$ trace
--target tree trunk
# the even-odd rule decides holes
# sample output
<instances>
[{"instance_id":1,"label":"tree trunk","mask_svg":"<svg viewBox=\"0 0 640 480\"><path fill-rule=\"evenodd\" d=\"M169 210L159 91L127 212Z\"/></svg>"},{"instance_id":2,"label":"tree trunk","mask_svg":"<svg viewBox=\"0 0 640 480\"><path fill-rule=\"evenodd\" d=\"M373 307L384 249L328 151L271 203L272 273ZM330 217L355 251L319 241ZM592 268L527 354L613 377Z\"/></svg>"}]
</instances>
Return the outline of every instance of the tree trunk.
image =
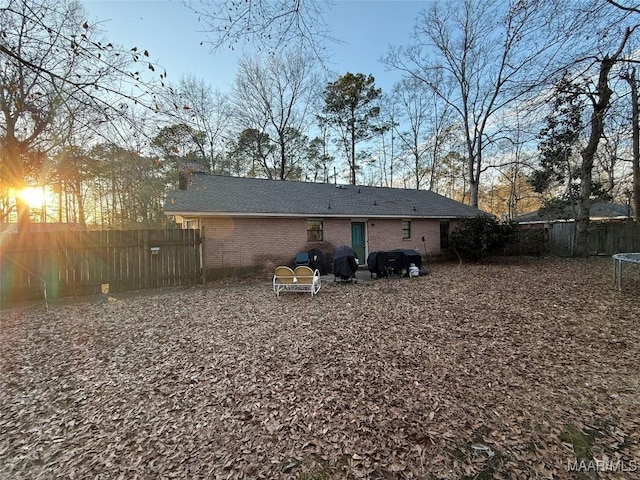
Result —
<instances>
[{"instance_id":1,"label":"tree trunk","mask_svg":"<svg viewBox=\"0 0 640 480\"><path fill-rule=\"evenodd\" d=\"M636 222L640 221L640 133L639 116L638 93L636 74L635 68L631 72L631 77L627 79L631 87L632 99L632 125L633 147L632 170L633 176L632 197L632 203L631 208L634 221Z\"/></svg>"},{"instance_id":2,"label":"tree trunk","mask_svg":"<svg viewBox=\"0 0 640 480\"><path fill-rule=\"evenodd\" d=\"M63 181L59 179L58 205L58 223L62 223L63 219Z\"/></svg>"},{"instance_id":3,"label":"tree trunk","mask_svg":"<svg viewBox=\"0 0 640 480\"><path fill-rule=\"evenodd\" d=\"M473 207L478 208L479 190L477 182L473 179L469 179L469 187L470 201L470 205Z\"/></svg>"},{"instance_id":4,"label":"tree trunk","mask_svg":"<svg viewBox=\"0 0 640 480\"><path fill-rule=\"evenodd\" d=\"M479 188L478 175L476 174L478 166L475 160L475 158L471 157L468 163L469 169L468 178L469 186L470 202L470 206L478 208L479 200Z\"/></svg>"},{"instance_id":5,"label":"tree trunk","mask_svg":"<svg viewBox=\"0 0 640 480\"><path fill-rule=\"evenodd\" d=\"M618 60L632 32L631 28L627 28L618 50L612 57L606 56L601 62L596 94L592 98L593 111L590 119L591 129L588 143L581 152L582 162L580 174L581 181L578 199L578 209L576 217L576 233L574 255L579 256L587 256L589 252L589 235L590 223L589 212L592 202L591 198L592 190L592 174L595 155L604 130L604 117L610 103L612 91L608 84L608 77L612 68Z\"/></svg>"},{"instance_id":6,"label":"tree trunk","mask_svg":"<svg viewBox=\"0 0 640 480\"><path fill-rule=\"evenodd\" d=\"M479 139L478 142L477 152L475 154L469 149L468 172L468 177L470 193L470 206L478 208L479 202L479 185L481 166L481 152L482 146Z\"/></svg>"},{"instance_id":7,"label":"tree trunk","mask_svg":"<svg viewBox=\"0 0 640 480\"><path fill-rule=\"evenodd\" d=\"M600 77L598 88L599 99L593 103L593 111L591 117L591 130L588 143L581 152L582 161L580 173L580 189L577 201L576 232L574 251L575 256L588 256L590 220L589 213L592 202L591 198L592 188L592 174L595 156L604 128L604 116L611 95L611 91L608 85L608 73L613 65L610 60L606 59L601 64Z\"/></svg>"},{"instance_id":8,"label":"tree trunk","mask_svg":"<svg viewBox=\"0 0 640 480\"><path fill-rule=\"evenodd\" d=\"M636 72L634 67L629 73L621 76L629 84L631 91L632 115L632 175L633 181L631 191L629 192L630 196L628 206L630 209L629 215L637 222L639 221L640 209L640 127L638 122L639 118L638 91Z\"/></svg>"},{"instance_id":9,"label":"tree trunk","mask_svg":"<svg viewBox=\"0 0 640 480\"><path fill-rule=\"evenodd\" d=\"M414 150L414 157L415 173L416 189L419 190L421 185L420 164L420 157L418 152Z\"/></svg>"},{"instance_id":10,"label":"tree trunk","mask_svg":"<svg viewBox=\"0 0 640 480\"><path fill-rule=\"evenodd\" d=\"M26 186L25 181L25 169L23 162L22 148L18 140L12 135L8 133L4 143L5 144L2 161L6 169L7 180L8 185L14 189L14 199L16 206L18 232L29 230L30 220L30 212L28 203L20 197L20 191Z\"/></svg>"},{"instance_id":11,"label":"tree trunk","mask_svg":"<svg viewBox=\"0 0 640 480\"><path fill-rule=\"evenodd\" d=\"M15 197L17 216L17 224L18 232L21 233L25 232L29 230L31 224L30 213L30 208L27 202L20 198L19 194L16 192Z\"/></svg>"},{"instance_id":12,"label":"tree trunk","mask_svg":"<svg viewBox=\"0 0 640 480\"><path fill-rule=\"evenodd\" d=\"M356 134L356 126L355 109L353 106L350 111L350 154L351 158L349 164L350 162L350 183L355 186L357 182L356 170L357 170L355 154Z\"/></svg>"},{"instance_id":13,"label":"tree trunk","mask_svg":"<svg viewBox=\"0 0 640 480\"><path fill-rule=\"evenodd\" d=\"M282 133L279 140L280 154L280 165L279 180L285 180L286 174L286 142Z\"/></svg>"},{"instance_id":14,"label":"tree trunk","mask_svg":"<svg viewBox=\"0 0 640 480\"><path fill-rule=\"evenodd\" d=\"M81 182L78 180L73 183L73 193L75 198L76 198L78 209L77 221L80 226L86 227L86 218L84 204L84 199L82 191L82 187Z\"/></svg>"}]
</instances>

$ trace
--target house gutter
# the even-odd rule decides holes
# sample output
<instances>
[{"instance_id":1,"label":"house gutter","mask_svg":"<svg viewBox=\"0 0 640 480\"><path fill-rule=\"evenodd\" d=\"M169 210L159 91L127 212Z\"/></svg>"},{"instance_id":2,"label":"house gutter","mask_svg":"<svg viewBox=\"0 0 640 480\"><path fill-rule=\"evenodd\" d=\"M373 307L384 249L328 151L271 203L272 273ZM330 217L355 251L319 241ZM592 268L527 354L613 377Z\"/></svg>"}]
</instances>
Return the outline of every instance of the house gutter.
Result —
<instances>
[{"instance_id":1,"label":"house gutter","mask_svg":"<svg viewBox=\"0 0 640 480\"><path fill-rule=\"evenodd\" d=\"M262 218L266 217L273 218L314 218L318 217L325 218L377 218L400 219L457 219L463 217L474 217L477 215L459 215L455 216L449 215L405 215L399 214L395 215L375 214L336 214L314 213L298 213L294 214L278 213L251 213L229 212L207 212L207 213L192 211L165 211L165 216L173 216L178 215L184 217L232 217L255 218Z\"/></svg>"}]
</instances>

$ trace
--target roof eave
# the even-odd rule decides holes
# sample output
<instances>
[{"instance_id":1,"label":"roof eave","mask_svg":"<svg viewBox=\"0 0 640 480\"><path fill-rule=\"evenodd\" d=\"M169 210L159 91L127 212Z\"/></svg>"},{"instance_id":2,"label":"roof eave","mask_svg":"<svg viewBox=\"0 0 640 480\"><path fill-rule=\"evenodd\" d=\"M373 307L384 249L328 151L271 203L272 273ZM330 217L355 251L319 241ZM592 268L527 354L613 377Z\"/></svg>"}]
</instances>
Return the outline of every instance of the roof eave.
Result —
<instances>
[{"instance_id":1,"label":"roof eave","mask_svg":"<svg viewBox=\"0 0 640 480\"><path fill-rule=\"evenodd\" d=\"M478 215L477 213L472 214L450 215L430 215L408 214L386 214L372 213L364 214L358 213L342 214L320 213L276 213L227 212L211 212L189 211L166 211L165 209L164 214L168 216L178 215L184 217L237 217L254 218L258 217L281 218L289 218L293 217L300 218L314 218L318 217L325 218L375 218L406 219L410 218L419 219L456 219L462 217L472 217Z\"/></svg>"}]
</instances>

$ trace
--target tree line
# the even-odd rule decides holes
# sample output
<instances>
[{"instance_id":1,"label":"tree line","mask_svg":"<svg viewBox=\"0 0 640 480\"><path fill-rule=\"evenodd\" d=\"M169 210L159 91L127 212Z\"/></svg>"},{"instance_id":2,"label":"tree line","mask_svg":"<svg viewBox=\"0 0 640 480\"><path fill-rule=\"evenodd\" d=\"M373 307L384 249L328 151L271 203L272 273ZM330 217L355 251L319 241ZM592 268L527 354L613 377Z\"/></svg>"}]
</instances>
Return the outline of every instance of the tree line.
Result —
<instances>
[{"instance_id":1,"label":"tree line","mask_svg":"<svg viewBox=\"0 0 640 480\"><path fill-rule=\"evenodd\" d=\"M222 92L196 76L186 76L174 85L142 46L122 47L103 38L99 23L89 22L80 3L5 0L0 16L0 223L17 217L24 228L35 218L114 228L163 223L162 204L167 189L178 188L179 171L319 182L332 182L429 189L509 219L540 207L547 210L573 208L580 237L588 235L590 204L606 199L628 204L636 221L640 207L640 183L636 60L639 8L634 2L535 0L506 2L495 0L451 0L428 3L416 20L412 42L380 52L382 65L399 73L399 80L389 92L380 89L371 73L329 72L324 60L332 45L323 22L326 6L319 2L300 3L296 9L288 9L285 2L247 3L231 0L199 7L197 12L212 35L212 49L253 41L257 52L242 58L230 92ZM39 209L15 193L28 185L47 185L47 206ZM235 7L236 17L219 16L217 9Z\"/></svg>"}]
</instances>

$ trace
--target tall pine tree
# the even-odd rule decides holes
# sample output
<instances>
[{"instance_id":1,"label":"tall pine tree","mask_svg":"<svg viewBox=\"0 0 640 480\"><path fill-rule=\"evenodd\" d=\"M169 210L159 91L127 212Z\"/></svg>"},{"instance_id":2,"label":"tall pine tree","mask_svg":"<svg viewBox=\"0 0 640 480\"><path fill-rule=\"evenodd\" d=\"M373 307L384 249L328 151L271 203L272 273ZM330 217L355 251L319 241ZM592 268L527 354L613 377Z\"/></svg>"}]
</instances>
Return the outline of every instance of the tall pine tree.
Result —
<instances>
[{"instance_id":1,"label":"tall pine tree","mask_svg":"<svg viewBox=\"0 0 640 480\"><path fill-rule=\"evenodd\" d=\"M379 130L373 120L380 115L380 107L375 104L381 95L381 89L375 88L375 80L372 75L354 74L348 72L333 82L328 84L325 90L325 103L323 115L321 121L331 126L338 132L350 169L350 183L355 185L357 180L357 172L359 168L356 153L356 143L370 139Z\"/></svg>"}]
</instances>

